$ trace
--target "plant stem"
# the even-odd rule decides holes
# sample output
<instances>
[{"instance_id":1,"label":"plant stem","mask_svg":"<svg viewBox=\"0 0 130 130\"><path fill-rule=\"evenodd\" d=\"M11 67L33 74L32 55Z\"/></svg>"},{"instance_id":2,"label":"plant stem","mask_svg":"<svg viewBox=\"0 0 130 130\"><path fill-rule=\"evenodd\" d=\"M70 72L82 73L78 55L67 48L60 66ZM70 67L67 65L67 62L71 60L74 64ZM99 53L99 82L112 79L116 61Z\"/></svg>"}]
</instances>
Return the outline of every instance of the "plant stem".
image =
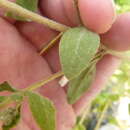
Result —
<instances>
[{"instance_id":1,"label":"plant stem","mask_svg":"<svg viewBox=\"0 0 130 130\"><path fill-rule=\"evenodd\" d=\"M63 75L63 72L58 72L52 75L46 79L38 82L24 89L23 91L29 91L27 90L32 91L36 89L39 88L44 85L53 80Z\"/></svg>"},{"instance_id":2,"label":"plant stem","mask_svg":"<svg viewBox=\"0 0 130 130\"><path fill-rule=\"evenodd\" d=\"M107 110L111 103L111 101L109 99L108 101L105 105L103 110L98 121L94 130L99 130L101 124L105 116L105 114Z\"/></svg>"},{"instance_id":3,"label":"plant stem","mask_svg":"<svg viewBox=\"0 0 130 130\"><path fill-rule=\"evenodd\" d=\"M3 8L8 11L14 13L14 14L25 18L41 24L45 24L44 25L51 28L52 29L62 32L66 31L69 27L65 25L61 24L47 18L41 16L22 7L14 3L7 0L0 0L0 7Z\"/></svg>"},{"instance_id":4,"label":"plant stem","mask_svg":"<svg viewBox=\"0 0 130 130\"><path fill-rule=\"evenodd\" d=\"M77 14L80 25L82 25L83 24L81 18L79 9L78 4L78 0L73 0L74 4L74 5L76 9Z\"/></svg>"},{"instance_id":5,"label":"plant stem","mask_svg":"<svg viewBox=\"0 0 130 130\"><path fill-rule=\"evenodd\" d=\"M107 50L107 53L117 57L123 60L130 60L130 52L128 55L127 52L119 52L112 50Z\"/></svg>"},{"instance_id":6,"label":"plant stem","mask_svg":"<svg viewBox=\"0 0 130 130\"><path fill-rule=\"evenodd\" d=\"M99 60L103 59L102 58L106 53L106 51L104 50L100 51L99 51L92 60L91 63L91 65L96 64Z\"/></svg>"},{"instance_id":7,"label":"plant stem","mask_svg":"<svg viewBox=\"0 0 130 130\"><path fill-rule=\"evenodd\" d=\"M91 107L91 103L89 103L89 106L88 104L85 110L82 115L81 120L80 118L79 124L83 124L84 121L88 115Z\"/></svg>"},{"instance_id":8,"label":"plant stem","mask_svg":"<svg viewBox=\"0 0 130 130\"><path fill-rule=\"evenodd\" d=\"M43 47L39 53L41 55L46 52L52 47L53 47L53 44L54 46L56 42L63 34L63 32L61 32L61 33L57 35L54 39L49 42L51 43L49 43L44 47Z\"/></svg>"},{"instance_id":9,"label":"plant stem","mask_svg":"<svg viewBox=\"0 0 130 130\"><path fill-rule=\"evenodd\" d=\"M102 50L103 48L106 52L106 54L109 54L117 57L123 60L130 60L130 51L121 52L113 50L112 50L108 48L102 44L101 48L102 46Z\"/></svg>"}]
</instances>

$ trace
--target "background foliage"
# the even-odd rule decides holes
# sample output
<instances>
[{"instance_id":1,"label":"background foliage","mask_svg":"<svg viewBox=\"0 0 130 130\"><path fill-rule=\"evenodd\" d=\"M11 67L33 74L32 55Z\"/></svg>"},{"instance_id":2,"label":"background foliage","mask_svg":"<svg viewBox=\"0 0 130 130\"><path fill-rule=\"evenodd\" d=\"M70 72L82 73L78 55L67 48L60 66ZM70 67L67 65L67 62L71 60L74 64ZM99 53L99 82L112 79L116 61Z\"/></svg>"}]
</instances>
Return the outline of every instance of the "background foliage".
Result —
<instances>
[{"instance_id":1,"label":"background foliage","mask_svg":"<svg viewBox=\"0 0 130 130\"><path fill-rule=\"evenodd\" d=\"M120 128L121 130L125 130L128 128L130 128L130 126L127 126L126 123L125 123L121 121L115 116L115 112L116 112L119 105L119 100L125 97L126 97L130 98L130 61L123 61L119 69L117 70L116 71L110 79L108 83L106 88L102 91L92 103L88 111L88 113L86 119L84 123L86 127L87 130L97 130L101 129L101 127L106 125L107 124L113 124ZM130 0L115 0L117 12L118 14L130 11ZM130 106L129 104L128 107Z\"/></svg>"}]
</instances>

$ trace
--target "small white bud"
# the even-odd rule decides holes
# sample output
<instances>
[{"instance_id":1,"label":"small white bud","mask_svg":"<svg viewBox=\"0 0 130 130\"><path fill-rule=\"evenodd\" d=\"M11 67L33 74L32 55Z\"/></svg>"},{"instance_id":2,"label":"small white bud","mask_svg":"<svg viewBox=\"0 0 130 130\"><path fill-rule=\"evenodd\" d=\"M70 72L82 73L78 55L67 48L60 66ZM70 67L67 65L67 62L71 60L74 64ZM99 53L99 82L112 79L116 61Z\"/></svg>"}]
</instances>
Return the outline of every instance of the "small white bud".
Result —
<instances>
[{"instance_id":1,"label":"small white bud","mask_svg":"<svg viewBox=\"0 0 130 130\"><path fill-rule=\"evenodd\" d=\"M63 76L59 82L60 86L62 87L66 86L69 80L64 76Z\"/></svg>"}]
</instances>

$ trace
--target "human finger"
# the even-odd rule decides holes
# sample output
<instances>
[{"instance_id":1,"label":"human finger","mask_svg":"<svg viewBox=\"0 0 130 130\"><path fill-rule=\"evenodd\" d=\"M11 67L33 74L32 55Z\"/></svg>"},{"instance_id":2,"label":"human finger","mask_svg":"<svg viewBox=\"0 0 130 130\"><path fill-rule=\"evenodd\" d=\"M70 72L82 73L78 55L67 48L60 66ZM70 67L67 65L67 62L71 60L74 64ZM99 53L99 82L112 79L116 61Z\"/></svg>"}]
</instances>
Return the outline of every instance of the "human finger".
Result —
<instances>
[{"instance_id":1,"label":"human finger","mask_svg":"<svg viewBox=\"0 0 130 130\"><path fill-rule=\"evenodd\" d=\"M73 105L74 108L77 115L81 114L88 106L91 102L101 91L105 86L107 82L110 77L119 66L120 64L120 59L119 59L115 57L110 55L106 55L101 61L100 60L98 64L97 65L96 72L96 76L92 84L86 93L81 97L77 103Z\"/></svg>"},{"instance_id":2,"label":"human finger","mask_svg":"<svg viewBox=\"0 0 130 130\"><path fill-rule=\"evenodd\" d=\"M18 88L24 88L34 83L35 82L42 80L47 77L48 77L52 74L50 69L47 63L43 57L39 56L36 50L26 39L22 38L20 34L16 29L16 28L4 20L0 18L0 54L1 58L0 67L0 74L1 72L0 78L0 82L6 81L10 81L10 83L14 86ZM65 130L69 129L74 125L75 121L75 115L73 111L72 106L68 104L66 99L66 95L63 89L59 86L57 81L53 81L52 83L46 85L40 89L39 90L41 94L47 97L53 101L57 110L57 114L56 112L57 118L57 130ZM26 113L22 113L24 117Z\"/></svg>"},{"instance_id":3,"label":"human finger","mask_svg":"<svg viewBox=\"0 0 130 130\"><path fill-rule=\"evenodd\" d=\"M102 35L101 36L101 42L105 45L110 49L112 49L118 51L125 51L130 50L130 29L129 25L130 21L130 12L126 13L119 15L109 31L106 33Z\"/></svg>"}]
</instances>

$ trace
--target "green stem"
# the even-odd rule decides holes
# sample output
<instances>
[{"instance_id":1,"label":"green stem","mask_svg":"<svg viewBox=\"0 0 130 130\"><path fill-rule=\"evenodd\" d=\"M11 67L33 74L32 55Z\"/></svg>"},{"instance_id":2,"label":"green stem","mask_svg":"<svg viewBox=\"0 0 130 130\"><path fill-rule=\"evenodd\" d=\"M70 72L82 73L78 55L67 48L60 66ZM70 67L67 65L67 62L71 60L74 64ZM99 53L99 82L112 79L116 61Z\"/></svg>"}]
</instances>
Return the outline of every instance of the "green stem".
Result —
<instances>
[{"instance_id":1,"label":"green stem","mask_svg":"<svg viewBox=\"0 0 130 130\"><path fill-rule=\"evenodd\" d=\"M82 115L81 120L80 118L79 124L83 124L84 121L88 115L91 108L91 103L89 103L89 106L88 104L85 110Z\"/></svg>"},{"instance_id":2,"label":"green stem","mask_svg":"<svg viewBox=\"0 0 130 130\"><path fill-rule=\"evenodd\" d=\"M51 43L49 43L44 47L43 47L39 53L41 55L46 52L52 47L54 46L56 42L63 34L63 32L61 32L61 33L57 35L54 39L49 42Z\"/></svg>"},{"instance_id":3,"label":"green stem","mask_svg":"<svg viewBox=\"0 0 130 130\"><path fill-rule=\"evenodd\" d=\"M112 50L107 50L107 53L117 57L123 60L127 60L130 61L130 53L127 54L127 52L119 52Z\"/></svg>"},{"instance_id":4,"label":"green stem","mask_svg":"<svg viewBox=\"0 0 130 130\"><path fill-rule=\"evenodd\" d=\"M67 31L65 30L69 29L69 27L65 25L61 24L47 18L41 16L26 9L14 3L7 0L0 0L0 7L3 8L8 11L14 13L14 14L25 18L41 24L45 24L44 25L51 28L52 29L62 32Z\"/></svg>"},{"instance_id":5,"label":"green stem","mask_svg":"<svg viewBox=\"0 0 130 130\"><path fill-rule=\"evenodd\" d=\"M58 72L52 75L46 79L38 82L24 89L23 91L28 91L28 90L32 91L39 88L44 85L53 80L63 75L63 72Z\"/></svg>"},{"instance_id":6,"label":"green stem","mask_svg":"<svg viewBox=\"0 0 130 130\"><path fill-rule=\"evenodd\" d=\"M102 49L98 52L97 53L94 58L91 62L90 72L92 69L94 68L91 66L96 65L97 62L106 54L106 50ZM80 120L79 123L80 124L82 124L85 119L87 116L91 107L91 105L92 99L86 107L86 109L83 114L83 115Z\"/></svg>"},{"instance_id":7,"label":"green stem","mask_svg":"<svg viewBox=\"0 0 130 130\"><path fill-rule=\"evenodd\" d=\"M91 65L96 64L99 60L103 59L102 58L106 53L106 51L104 50L100 51L99 51L92 60L91 63Z\"/></svg>"},{"instance_id":8,"label":"green stem","mask_svg":"<svg viewBox=\"0 0 130 130\"><path fill-rule=\"evenodd\" d=\"M83 24L81 18L79 9L78 4L78 0L73 0L74 4L74 5L76 9L77 14L80 25L82 25Z\"/></svg>"},{"instance_id":9,"label":"green stem","mask_svg":"<svg viewBox=\"0 0 130 130\"><path fill-rule=\"evenodd\" d=\"M98 121L94 130L99 130L101 124L105 116L105 114L107 110L111 103L110 99L105 105L103 110L100 116Z\"/></svg>"},{"instance_id":10,"label":"green stem","mask_svg":"<svg viewBox=\"0 0 130 130\"><path fill-rule=\"evenodd\" d=\"M103 48L106 52L106 54L109 54L117 57L123 60L130 60L130 51L121 52L113 50L112 50L108 48L102 44L101 48L102 46L102 50Z\"/></svg>"}]
</instances>

